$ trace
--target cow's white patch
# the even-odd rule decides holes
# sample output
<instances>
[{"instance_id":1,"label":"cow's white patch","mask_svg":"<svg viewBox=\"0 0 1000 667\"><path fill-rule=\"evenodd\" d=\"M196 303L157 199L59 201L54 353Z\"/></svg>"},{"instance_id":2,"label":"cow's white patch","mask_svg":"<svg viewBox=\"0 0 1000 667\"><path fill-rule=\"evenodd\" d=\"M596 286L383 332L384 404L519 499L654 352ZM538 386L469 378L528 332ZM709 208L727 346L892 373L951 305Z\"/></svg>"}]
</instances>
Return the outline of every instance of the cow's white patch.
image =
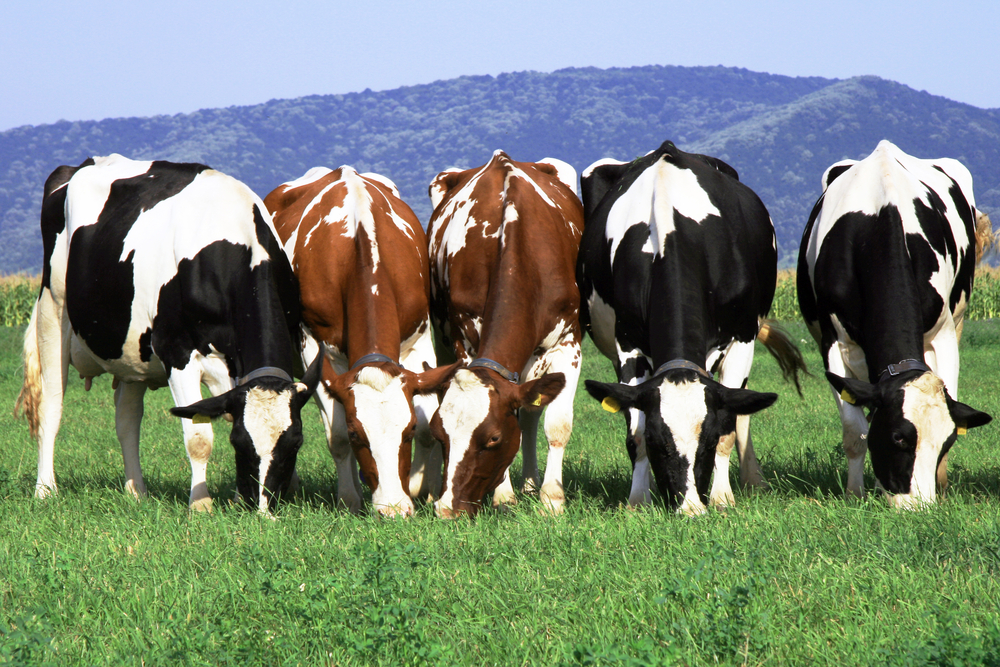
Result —
<instances>
[{"instance_id":1,"label":"cow's white patch","mask_svg":"<svg viewBox=\"0 0 1000 667\"><path fill-rule=\"evenodd\" d=\"M695 222L701 222L710 216L720 216L720 212L711 201L707 192L699 183L694 172L687 169L680 169L673 164L661 159L647 172L654 171L655 179L652 201L652 217L650 221L650 237L656 240L656 249L661 256L664 252L666 236L675 230L675 212Z\"/></svg>"},{"instance_id":2,"label":"cow's white patch","mask_svg":"<svg viewBox=\"0 0 1000 667\"><path fill-rule=\"evenodd\" d=\"M413 416L413 410L404 393L401 376L393 376L378 368L369 366L361 369L351 389L354 395L356 415L365 432L378 473L378 485L372 494L372 502L377 512L385 514L413 514L412 501L404 490L398 473L403 431L408 427Z\"/></svg>"},{"instance_id":3,"label":"cow's white patch","mask_svg":"<svg viewBox=\"0 0 1000 667\"><path fill-rule=\"evenodd\" d=\"M366 172L359 175L362 176L360 177L378 182L390 190L396 198L400 198L399 190L393 181L387 177L373 172Z\"/></svg>"},{"instance_id":4,"label":"cow's white patch","mask_svg":"<svg viewBox=\"0 0 1000 667\"><path fill-rule=\"evenodd\" d=\"M678 454L687 459L686 482L686 492L678 511L688 515L705 513L706 509L699 496L693 472L702 426L707 413L704 385L696 381L674 384L668 381L663 381L660 386L660 413L665 426L669 428Z\"/></svg>"},{"instance_id":5,"label":"cow's white patch","mask_svg":"<svg viewBox=\"0 0 1000 667\"><path fill-rule=\"evenodd\" d=\"M291 391L276 392L257 387L252 387L247 391L243 417L244 427L250 436L255 450L260 460L258 479L259 491L259 510L266 512L268 508L267 499L264 490L264 485L273 455L274 449L278 439L292 424L290 407Z\"/></svg>"},{"instance_id":6,"label":"cow's white patch","mask_svg":"<svg viewBox=\"0 0 1000 667\"><path fill-rule=\"evenodd\" d=\"M929 372L904 385L903 417L915 425L917 432L917 444L909 494L896 494L891 500L896 507L910 508L934 502L936 497L936 472L940 453L945 441L954 432L955 426L948 409L944 384L941 379Z\"/></svg>"},{"instance_id":7,"label":"cow's white patch","mask_svg":"<svg viewBox=\"0 0 1000 667\"><path fill-rule=\"evenodd\" d=\"M815 285L814 266L825 239L840 219L848 213L856 212L875 217L887 206L898 210L904 233L926 237L917 217L913 202L919 201L926 206L931 206L929 191L937 193L945 206L945 216L957 248L962 252L969 247L971 242L962 219L949 192L954 182L958 184L970 206L974 206L971 176L966 168L958 162L947 158L928 160L914 158L884 139L868 157L853 164L826 188L823 207L808 242L806 257L811 279ZM956 273L951 261L934 250L939 269L931 275L930 283L943 299L946 310ZM851 164L851 161L843 161L829 168ZM824 174L824 184L829 172Z\"/></svg>"},{"instance_id":8,"label":"cow's white patch","mask_svg":"<svg viewBox=\"0 0 1000 667\"><path fill-rule=\"evenodd\" d=\"M331 173L333 171L327 167L317 166L310 169L302 176L296 179L282 184L287 189L291 189L304 186L312 183Z\"/></svg>"},{"instance_id":9,"label":"cow's white patch","mask_svg":"<svg viewBox=\"0 0 1000 667\"><path fill-rule=\"evenodd\" d=\"M588 299L588 307L591 325L591 335L597 347L604 356L612 360L616 358L617 345L615 339L616 314L613 308L602 299L595 288Z\"/></svg>"},{"instance_id":10,"label":"cow's white patch","mask_svg":"<svg viewBox=\"0 0 1000 667\"><path fill-rule=\"evenodd\" d=\"M629 163L610 158L602 158L589 165L583 172L581 177L585 179L589 178L597 168L606 165L624 165Z\"/></svg>"},{"instance_id":11,"label":"cow's white patch","mask_svg":"<svg viewBox=\"0 0 1000 667\"><path fill-rule=\"evenodd\" d=\"M489 413L490 399L489 388L481 382L475 374L465 369L459 369L455 374L442 400L439 410L443 428L448 435L449 443L448 464L446 473L447 489L438 504L440 508L453 509L453 489L456 471L460 463L464 460L472 445L472 436L475 429L484 422Z\"/></svg>"},{"instance_id":12,"label":"cow's white patch","mask_svg":"<svg viewBox=\"0 0 1000 667\"><path fill-rule=\"evenodd\" d=\"M556 175L557 179L569 188L575 194L579 197L579 192L577 186L577 174L575 169L567 163L559 159L546 157L538 162L548 164L556 168Z\"/></svg>"}]
</instances>

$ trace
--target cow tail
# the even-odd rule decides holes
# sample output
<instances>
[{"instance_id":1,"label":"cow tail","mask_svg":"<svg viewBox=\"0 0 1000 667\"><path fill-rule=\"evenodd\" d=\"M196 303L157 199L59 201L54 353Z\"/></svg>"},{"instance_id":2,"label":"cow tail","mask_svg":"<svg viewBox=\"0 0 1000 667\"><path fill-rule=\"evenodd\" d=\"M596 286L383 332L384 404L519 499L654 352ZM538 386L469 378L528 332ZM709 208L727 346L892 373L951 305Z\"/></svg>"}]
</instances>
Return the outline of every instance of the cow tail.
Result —
<instances>
[{"instance_id":1,"label":"cow tail","mask_svg":"<svg viewBox=\"0 0 1000 667\"><path fill-rule=\"evenodd\" d=\"M781 369L785 381L793 381L800 398L802 393L798 375L799 371L809 375L803 356L788 334L778 326L776 321L768 319L763 321L758 333L757 339L777 361Z\"/></svg>"},{"instance_id":2,"label":"cow tail","mask_svg":"<svg viewBox=\"0 0 1000 667\"><path fill-rule=\"evenodd\" d=\"M977 264L981 261L984 255L992 248L998 245L998 239L992 228L992 224L989 217L985 212L976 210L975 246L976 253L975 255Z\"/></svg>"},{"instance_id":3,"label":"cow tail","mask_svg":"<svg viewBox=\"0 0 1000 667\"><path fill-rule=\"evenodd\" d=\"M24 338L23 360L24 364L24 375L23 386L15 404L14 415L18 418L22 413L27 420L33 438L38 439L40 418L39 411L41 396L42 381L37 333L38 301L36 301Z\"/></svg>"}]
</instances>

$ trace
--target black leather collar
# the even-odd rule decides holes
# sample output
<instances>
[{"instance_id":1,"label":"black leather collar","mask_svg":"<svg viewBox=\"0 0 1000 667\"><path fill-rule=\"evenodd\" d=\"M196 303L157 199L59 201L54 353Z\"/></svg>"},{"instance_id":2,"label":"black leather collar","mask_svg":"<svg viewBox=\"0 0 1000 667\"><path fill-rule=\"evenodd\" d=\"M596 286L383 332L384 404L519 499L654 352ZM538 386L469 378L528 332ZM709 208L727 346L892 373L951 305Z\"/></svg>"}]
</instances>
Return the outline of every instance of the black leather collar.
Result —
<instances>
[{"instance_id":1,"label":"black leather collar","mask_svg":"<svg viewBox=\"0 0 1000 667\"><path fill-rule=\"evenodd\" d=\"M519 374L509 370L499 363L491 359L485 358L477 358L470 363L467 368L483 367L494 371L510 382L517 384L519 380Z\"/></svg>"},{"instance_id":2,"label":"black leather collar","mask_svg":"<svg viewBox=\"0 0 1000 667\"><path fill-rule=\"evenodd\" d=\"M391 358L385 355L377 353L374 353L365 355L360 358L352 365L350 371L362 365L372 363L388 362L397 365Z\"/></svg>"},{"instance_id":3,"label":"black leather collar","mask_svg":"<svg viewBox=\"0 0 1000 667\"><path fill-rule=\"evenodd\" d=\"M277 367L261 367L240 378L237 378L236 385L241 386L255 379L263 377L274 377L285 380L287 382L291 383L292 379L290 375L282 369Z\"/></svg>"},{"instance_id":4,"label":"black leather collar","mask_svg":"<svg viewBox=\"0 0 1000 667\"><path fill-rule=\"evenodd\" d=\"M903 372L915 370L927 372L931 370L924 362L914 359L906 359L894 364L889 364L887 368L883 370L879 377L880 382L889 377L896 376Z\"/></svg>"},{"instance_id":5,"label":"black leather collar","mask_svg":"<svg viewBox=\"0 0 1000 667\"><path fill-rule=\"evenodd\" d=\"M713 379L713 376L703 368L692 362L682 359L674 359L663 364L654 372L653 377L659 376L667 371L675 369L684 369L694 371L708 379Z\"/></svg>"}]
</instances>

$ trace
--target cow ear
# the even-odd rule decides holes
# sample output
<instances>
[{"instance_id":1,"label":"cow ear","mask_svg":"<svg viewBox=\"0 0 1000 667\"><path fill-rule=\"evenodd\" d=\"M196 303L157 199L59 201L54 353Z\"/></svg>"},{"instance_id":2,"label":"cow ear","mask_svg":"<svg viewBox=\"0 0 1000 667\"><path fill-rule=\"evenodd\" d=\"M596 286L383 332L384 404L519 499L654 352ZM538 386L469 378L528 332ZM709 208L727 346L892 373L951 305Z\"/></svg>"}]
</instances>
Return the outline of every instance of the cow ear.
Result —
<instances>
[{"instance_id":1,"label":"cow ear","mask_svg":"<svg viewBox=\"0 0 1000 667\"><path fill-rule=\"evenodd\" d=\"M544 407L553 401L565 387L566 382L564 373L559 372L554 373L548 373L533 381L525 383L519 387L519 398L521 407Z\"/></svg>"},{"instance_id":2,"label":"cow ear","mask_svg":"<svg viewBox=\"0 0 1000 667\"><path fill-rule=\"evenodd\" d=\"M870 408L876 408L881 402L877 386L862 380L841 377L828 371L826 376L831 385L844 401L860 406L866 406Z\"/></svg>"},{"instance_id":3,"label":"cow ear","mask_svg":"<svg viewBox=\"0 0 1000 667\"><path fill-rule=\"evenodd\" d=\"M318 385L322 372L323 365L326 354L325 344L320 343L318 353L302 377L301 381L294 383L293 387L295 391L295 400L300 407L313 395Z\"/></svg>"},{"instance_id":4,"label":"cow ear","mask_svg":"<svg viewBox=\"0 0 1000 667\"><path fill-rule=\"evenodd\" d=\"M977 410L963 403L949 399L948 402L949 411L954 422L959 429L963 429L973 428L985 425L992 421L992 417L988 414Z\"/></svg>"},{"instance_id":5,"label":"cow ear","mask_svg":"<svg viewBox=\"0 0 1000 667\"><path fill-rule=\"evenodd\" d=\"M425 363L425 368L424 372L417 374L412 374L416 381L415 391L419 394L426 394L438 391L440 387L449 381L454 374L461 366L461 362L456 362L452 364L435 368L431 368Z\"/></svg>"},{"instance_id":6,"label":"cow ear","mask_svg":"<svg viewBox=\"0 0 1000 667\"><path fill-rule=\"evenodd\" d=\"M748 415L756 413L774 404L778 397L777 393L762 392L745 389L728 388L720 385L722 402L727 408L738 415Z\"/></svg>"},{"instance_id":7,"label":"cow ear","mask_svg":"<svg viewBox=\"0 0 1000 667\"><path fill-rule=\"evenodd\" d=\"M218 396L208 398L186 406L179 406L169 409L172 414L179 417L191 419L197 423L203 422L209 419L218 417L231 411L229 408L230 402L237 390L234 389Z\"/></svg>"},{"instance_id":8,"label":"cow ear","mask_svg":"<svg viewBox=\"0 0 1000 667\"><path fill-rule=\"evenodd\" d=\"M641 385L635 386L617 383L606 383L590 380L585 380L585 387L588 393L601 404L604 409L613 413L629 409L635 406L641 393Z\"/></svg>"}]
</instances>

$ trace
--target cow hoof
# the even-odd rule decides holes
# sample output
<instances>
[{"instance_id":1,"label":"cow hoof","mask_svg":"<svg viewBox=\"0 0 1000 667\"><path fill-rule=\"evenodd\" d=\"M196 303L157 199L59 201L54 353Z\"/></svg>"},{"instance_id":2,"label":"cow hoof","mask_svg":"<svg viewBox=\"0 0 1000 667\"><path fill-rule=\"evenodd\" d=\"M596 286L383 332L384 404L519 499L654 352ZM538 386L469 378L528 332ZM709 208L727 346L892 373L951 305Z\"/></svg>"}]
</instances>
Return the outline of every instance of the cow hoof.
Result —
<instances>
[{"instance_id":1,"label":"cow hoof","mask_svg":"<svg viewBox=\"0 0 1000 667\"><path fill-rule=\"evenodd\" d=\"M562 485L558 482L553 482L543 486L540 495L543 511L552 515L558 515L563 513L565 505L565 493Z\"/></svg>"},{"instance_id":2,"label":"cow hoof","mask_svg":"<svg viewBox=\"0 0 1000 667\"><path fill-rule=\"evenodd\" d=\"M362 504L360 498L345 498L338 498L337 503L338 507L354 515L363 515Z\"/></svg>"},{"instance_id":3,"label":"cow hoof","mask_svg":"<svg viewBox=\"0 0 1000 667\"><path fill-rule=\"evenodd\" d=\"M525 479L522 489L523 493L527 495L533 495L538 493L538 488L536 482L530 479Z\"/></svg>"},{"instance_id":4,"label":"cow hoof","mask_svg":"<svg viewBox=\"0 0 1000 667\"><path fill-rule=\"evenodd\" d=\"M189 508L191 512L207 513L211 513L213 508L213 500L209 497L194 500L189 503Z\"/></svg>"},{"instance_id":5,"label":"cow hoof","mask_svg":"<svg viewBox=\"0 0 1000 667\"><path fill-rule=\"evenodd\" d=\"M125 482L125 489L135 500L140 500L146 496L147 492L144 484L136 484L134 480L130 479Z\"/></svg>"},{"instance_id":6,"label":"cow hoof","mask_svg":"<svg viewBox=\"0 0 1000 667\"><path fill-rule=\"evenodd\" d=\"M57 494L57 490L55 487L51 487L43 485L36 485L35 490L34 497L40 499L44 499L50 496L53 496Z\"/></svg>"},{"instance_id":7,"label":"cow hoof","mask_svg":"<svg viewBox=\"0 0 1000 667\"><path fill-rule=\"evenodd\" d=\"M711 495L710 502L710 506L717 508L722 508L735 507L735 499L731 491Z\"/></svg>"},{"instance_id":8,"label":"cow hoof","mask_svg":"<svg viewBox=\"0 0 1000 667\"><path fill-rule=\"evenodd\" d=\"M751 489L766 490L770 488L769 483L758 474L754 475L749 475L745 477L741 476L740 482L742 487L746 489Z\"/></svg>"},{"instance_id":9,"label":"cow hoof","mask_svg":"<svg viewBox=\"0 0 1000 667\"><path fill-rule=\"evenodd\" d=\"M506 493L498 491L493 494L492 505L495 508L499 508L512 507L518 504L516 496L512 493Z\"/></svg>"}]
</instances>

